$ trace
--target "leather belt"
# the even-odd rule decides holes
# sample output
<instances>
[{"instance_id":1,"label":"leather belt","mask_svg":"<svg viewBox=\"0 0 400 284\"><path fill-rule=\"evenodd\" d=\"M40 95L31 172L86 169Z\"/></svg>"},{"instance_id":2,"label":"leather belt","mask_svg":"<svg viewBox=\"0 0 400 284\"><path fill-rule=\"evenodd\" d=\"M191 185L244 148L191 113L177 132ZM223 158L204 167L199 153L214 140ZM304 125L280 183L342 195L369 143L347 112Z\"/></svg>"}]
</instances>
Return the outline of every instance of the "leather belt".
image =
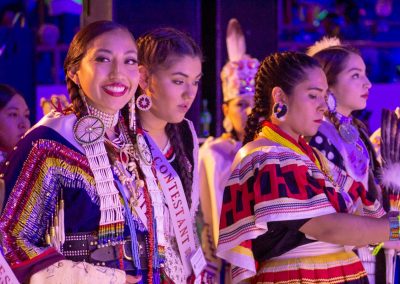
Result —
<instances>
[{"instance_id":1,"label":"leather belt","mask_svg":"<svg viewBox=\"0 0 400 284\"><path fill-rule=\"evenodd\" d=\"M84 261L96 265L114 268L120 268L120 249L119 245L113 246L98 247L98 239L97 235L94 231L93 233L81 233L67 234L63 247L62 254L68 259L74 261ZM122 246L123 261L124 265L124 270L128 271L133 270L133 271L137 270L133 262L131 244L131 240L127 239ZM144 234L137 234L139 250L139 255L141 266L140 270L146 270L148 267L148 257L146 253L146 238Z\"/></svg>"}]
</instances>

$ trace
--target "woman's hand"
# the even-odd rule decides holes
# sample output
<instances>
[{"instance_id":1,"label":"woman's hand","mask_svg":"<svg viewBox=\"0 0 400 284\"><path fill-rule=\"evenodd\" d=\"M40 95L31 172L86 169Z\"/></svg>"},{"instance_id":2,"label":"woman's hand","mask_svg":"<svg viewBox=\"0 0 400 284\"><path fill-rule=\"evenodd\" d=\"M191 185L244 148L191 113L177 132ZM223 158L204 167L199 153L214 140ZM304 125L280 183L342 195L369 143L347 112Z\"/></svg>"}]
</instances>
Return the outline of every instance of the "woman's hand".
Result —
<instances>
[{"instance_id":1,"label":"woman's hand","mask_svg":"<svg viewBox=\"0 0 400 284\"><path fill-rule=\"evenodd\" d=\"M138 283L142 278L143 277L139 275L139 276L126 275L126 284Z\"/></svg>"}]
</instances>

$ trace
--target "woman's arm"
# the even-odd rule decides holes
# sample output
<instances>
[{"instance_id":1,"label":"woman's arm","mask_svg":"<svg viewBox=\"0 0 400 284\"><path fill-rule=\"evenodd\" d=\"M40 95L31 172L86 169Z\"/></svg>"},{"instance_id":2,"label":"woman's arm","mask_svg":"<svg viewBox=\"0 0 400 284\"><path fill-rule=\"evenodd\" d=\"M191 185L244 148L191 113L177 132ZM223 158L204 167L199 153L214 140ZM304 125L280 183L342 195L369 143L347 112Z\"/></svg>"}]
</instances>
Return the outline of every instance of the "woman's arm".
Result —
<instances>
[{"instance_id":1,"label":"woman's arm","mask_svg":"<svg viewBox=\"0 0 400 284\"><path fill-rule=\"evenodd\" d=\"M337 244L347 245L362 246L374 243L384 242L389 240L389 235L390 231L389 220L386 218L377 218L358 216L345 213L335 213L313 218L304 224L300 229L301 232L314 238L320 241Z\"/></svg>"}]
</instances>

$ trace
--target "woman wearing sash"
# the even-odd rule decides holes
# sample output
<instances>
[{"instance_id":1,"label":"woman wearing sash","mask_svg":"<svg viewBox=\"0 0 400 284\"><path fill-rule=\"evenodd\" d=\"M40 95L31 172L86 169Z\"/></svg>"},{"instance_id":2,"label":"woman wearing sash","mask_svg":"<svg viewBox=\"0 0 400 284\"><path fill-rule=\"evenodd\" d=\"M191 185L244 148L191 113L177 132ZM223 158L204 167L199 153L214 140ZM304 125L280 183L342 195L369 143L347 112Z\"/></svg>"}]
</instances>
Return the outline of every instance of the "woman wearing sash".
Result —
<instances>
[{"instance_id":1,"label":"woman wearing sash","mask_svg":"<svg viewBox=\"0 0 400 284\"><path fill-rule=\"evenodd\" d=\"M328 86L324 73L316 60L304 54L291 52L273 54L263 61L256 76L255 106L247 122L245 145L238 153L233 164L233 170L224 192L220 224L220 234L217 255L232 263L232 275L234 283L250 281L254 283L300 283L304 281L308 283L368 283L367 274L355 252L345 250L344 245L362 246L383 241L399 239L399 224L398 213L393 213L386 217L381 218L385 213L379 202L375 197L365 190L362 183L356 182L343 171L337 183L332 176L327 160L304 141L303 136L312 136L317 132L326 110L326 98ZM362 203L364 217L351 214L356 203Z\"/></svg>"},{"instance_id":2,"label":"woman wearing sash","mask_svg":"<svg viewBox=\"0 0 400 284\"><path fill-rule=\"evenodd\" d=\"M159 190L154 175L141 166L147 159L146 152L134 146L142 137L136 137L133 130L133 120L129 113L129 103L134 96L139 80L137 47L133 37L126 27L109 21L99 21L86 26L75 35L67 54L64 65L68 89L72 105L68 110L51 112L35 125L19 143L10 157L4 177L8 199L0 220L0 233L6 258L20 282L41 283L124 283L148 283L161 282L159 254L157 249L150 192Z\"/></svg>"},{"instance_id":3,"label":"woman wearing sash","mask_svg":"<svg viewBox=\"0 0 400 284\"><path fill-rule=\"evenodd\" d=\"M307 52L319 61L327 78L329 88L327 105L328 109L317 134L311 139L310 144L319 150L332 164L332 172L336 169L343 170L355 180L362 183L367 190L376 196L384 204L386 210L398 211L399 207L390 207L389 202L381 196L387 197L387 194L382 194L381 186L382 174L382 168L377 159L377 155L370 141L367 127L360 121L352 116L353 111L361 110L366 107L369 91L371 84L366 74L366 66L358 51L350 46L342 45L337 38L326 38L316 43ZM369 247L357 248L357 253L366 269L370 283L393 283L392 258L388 256L385 270L385 255L382 251L376 256ZM357 214L363 214L361 208L354 208Z\"/></svg>"},{"instance_id":4,"label":"woman wearing sash","mask_svg":"<svg viewBox=\"0 0 400 284\"><path fill-rule=\"evenodd\" d=\"M138 43L139 56L140 90L136 95L137 117L137 132L144 135L150 146L158 180L162 189L160 193L160 203L155 210L155 217L157 221L157 233L158 245L164 247L165 255L165 271L173 283L186 283L187 279L199 275L203 267L200 262L204 258L196 236L195 217L199 204L199 196L197 166L198 142L192 123L184 118L195 98L201 77L202 54L200 48L188 35L173 28L160 28L152 31L139 38ZM192 256L196 253L198 262L191 262Z\"/></svg>"}]
</instances>

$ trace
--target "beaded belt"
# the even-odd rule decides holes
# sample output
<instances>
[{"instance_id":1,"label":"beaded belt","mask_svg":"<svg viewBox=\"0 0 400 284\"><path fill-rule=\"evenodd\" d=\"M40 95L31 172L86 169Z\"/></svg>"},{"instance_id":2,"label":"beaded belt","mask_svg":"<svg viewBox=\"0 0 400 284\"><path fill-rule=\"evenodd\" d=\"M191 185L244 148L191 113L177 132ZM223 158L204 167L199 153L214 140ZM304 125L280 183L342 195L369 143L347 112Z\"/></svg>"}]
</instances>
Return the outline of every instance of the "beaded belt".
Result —
<instances>
[{"instance_id":1,"label":"beaded belt","mask_svg":"<svg viewBox=\"0 0 400 284\"><path fill-rule=\"evenodd\" d=\"M96 232L88 233L83 233L67 234L62 249L62 253L67 259L78 262L83 261L97 265L120 269L120 246L112 246L98 247L98 238ZM122 246L122 249L124 270L138 270L134 265L132 258L131 240L127 239ZM141 266L140 270L146 270L148 266L148 257L146 254L146 239L144 234L137 234L137 238L139 246L139 254Z\"/></svg>"}]
</instances>

